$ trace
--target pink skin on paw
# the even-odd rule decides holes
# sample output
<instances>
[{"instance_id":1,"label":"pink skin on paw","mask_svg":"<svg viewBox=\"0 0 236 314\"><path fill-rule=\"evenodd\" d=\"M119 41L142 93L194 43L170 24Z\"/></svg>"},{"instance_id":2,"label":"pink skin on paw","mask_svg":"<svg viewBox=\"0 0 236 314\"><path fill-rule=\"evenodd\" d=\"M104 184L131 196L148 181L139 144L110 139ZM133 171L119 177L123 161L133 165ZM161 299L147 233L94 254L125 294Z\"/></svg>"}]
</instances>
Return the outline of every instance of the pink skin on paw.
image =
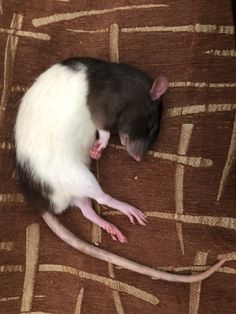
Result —
<instances>
[{"instance_id":1,"label":"pink skin on paw","mask_svg":"<svg viewBox=\"0 0 236 314\"><path fill-rule=\"evenodd\" d=\"M112 224L108 222L105 222L104 226L103 227L111 236L113 240L117 241L117 240L122 243L127 243L127 239L126 238L119 229Z\"/></svg>"},{"instance_id":2,"label":"pink skin on paw","mask_svg":"<svg viewBox=\"0 0 236 314\"><path fill-rule=\"evenodd\" d=\"M110 137L110 132L103 130L98 130L99 137L100 138L96 140L94 145L91 151L91 156L92 158L97 160L101 158L103 150L106 148Z\"/></svg>"},{"instance_id":3,"label":"pink skin on paw","mask_svg":"<svg viewBox=\"0 0 236 314\"><path fill-rule=\"evenodd\" d=\"M145 216L141 211L136 208L135 207L123 202L121 202L115 199L108 195L105 195L104 199L100 202L99 203L106 205L112 208L116 208L122 212L126 215L127 215L131 223L134 224L135 220L141 225L146 226L147 220ZM122 234L120 230L112 224L106 221L101 225L109 234L110 232L112 239L116 241L118 240L122 243L126 243L127 242L126 237Z\"/></svg>"},{"instance_id":4,"label":"pink skin on paw","mask_svg":"<svg viewBox=\"0 0 236 314\"><path fill-rule=\"evenodd\" d=\"M123 234L118 228L109 222L100 217L94 210L91 205L91 200L87 198L84 199L74 198L73 197L72 204L78 206L81 210L84 216L85 217L91 221L107 231L111 236L113 240L117 241L117 240L122 243L126 243L127 241L126 237Z\"/></svg>"},{"instance_id":5,"label":"pink skin on paw","mask_svg":"<svg viewBox=\"0 0 236 314\"><path fill-rule=\"evenodd\" d=\"M95 160L99 160L101 158L102 154L102 153L97 151L91 150L90 154L91 158Z\"/></svg>"},{"instance_id":6,"label":"pink skin on paw","mask_svg":"<svg viewBox=\"0 0 236 314\"><path fill-rule=\"evenodd\" d=\"M144 226L146 226L147 220L145 216L141 211L134 207L128 205L128 207L126 209L122 210L128 217L131 223L134 224L135 224L135 219L136 219L138 223ZM103 226L102 224L102 228L104 228L111 236L113 240L117 241L117 240L122 243L127 243L127 239L126 238L123 234L117 227L110 223L106 221L105 222Z\"/></svg>"},{"instance_id":7,"label":"pink skin on paw","mask_svg":"<svg viewBox=\"0 0 236 314\"><path fill-rule=\"evenodd\" d=\"M147 220L145 216L141 211L134 207L122 202L120 202L116 200L111 198L109 204L112 208L111 204L115 205L114 202L117 202L123 205L124 206L120 206L119 210L123 212L124 214L128 216L129 219L132 224L135 224L135 219L141 225L146 226ZM111 236L113 240L117 241L117 240L122 243L127 243L127 239L126 238L123 234L117 227L110 223L106 221L102 224L102 228L104 228Z\"/></svg>"},{"instance_id":8,"label":"pink skin on paw","mask_svg":"<svg viewBox=\"0 0 236 314\"><path fill-rule=\"evenodd\" d=\"M103 148L102 148L100 143L98 142L100 141L96 141L93 147L90 152L91 157L96 160L99 160L101 158L103 150Z\"/></svg>"},{"instance_id":9,"label":"pink skin on paw","mask_svg":"<svg viewBox=\"0 0 236 314\"><path fill-rule=\"evenodd\" d=\"M121 211L127 215L131 223L133 224L135 223L134 216L138 223L144 226L146 226L147 222L147 218L145 216L141 211L134 207L129 205L129 207Z\"/></svg>"},{"instance_id":10,"label":"pink skin on paw","mask_svg":"<svg viewBox=\"0 0 236 314\"><path fill-rule=\"evenodd\" d=\"M138 162L142 161L141 160L141 157L137 155L132 155L133 159Z\"/></svg>"},{"instance_id":11,"label":"pink skin on paw","mask_svg":"<svg viewBox=\"0 0 236 314\"><path fill-rule=\"evenodd\" d=\"M124 202L119 201L115 199L109 195L108 194L104 194L103 198L99 200L98 199L98 203L108 206L108 207L117 209L127 215L131 223L134 224L135 220L136 219L138 223L142 225L146 225L147 221L146 217L145 216L140 210L135 207L128 204Z\"/></svg>"}]
</instances>

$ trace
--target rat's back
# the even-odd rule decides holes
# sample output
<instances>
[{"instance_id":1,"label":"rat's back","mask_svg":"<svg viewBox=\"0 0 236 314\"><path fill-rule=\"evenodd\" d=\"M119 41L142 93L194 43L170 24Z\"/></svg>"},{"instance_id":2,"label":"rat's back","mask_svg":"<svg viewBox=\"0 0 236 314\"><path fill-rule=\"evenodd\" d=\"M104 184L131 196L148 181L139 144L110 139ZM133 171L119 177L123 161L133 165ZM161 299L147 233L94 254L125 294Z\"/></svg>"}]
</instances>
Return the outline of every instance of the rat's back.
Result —
<instances>
[{"instance_id":1,"label":"rat's back","mask_svg":"<svg viewBox=\"0 0 236 314\"><path fill-rule=\"evenodd\" d=\"M18 164L22 167L26 165L30 168L34 176L42 181L52 183L53 177L55 182L61 178L66 178L75 164L82 164L88 166L90 159L90 149L94 142L96 129L92 122L87 104L88 85L87 81L86 68L82 65L78 71L74 71L67 67L60 64L56 64L41 74L32 86L26 93L21 101L16 121L15 130L15 139L17 159Z\"/></svg>"}]
</instances>

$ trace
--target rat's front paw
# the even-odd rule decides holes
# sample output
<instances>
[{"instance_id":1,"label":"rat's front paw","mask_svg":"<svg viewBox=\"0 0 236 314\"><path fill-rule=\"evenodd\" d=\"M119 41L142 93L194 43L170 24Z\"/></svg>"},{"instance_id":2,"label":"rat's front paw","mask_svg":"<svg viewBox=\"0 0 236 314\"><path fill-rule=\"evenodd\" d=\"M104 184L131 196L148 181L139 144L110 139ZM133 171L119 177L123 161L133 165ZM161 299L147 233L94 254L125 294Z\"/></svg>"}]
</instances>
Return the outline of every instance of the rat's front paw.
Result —
<instances>
[{"instance_id":1,"label":"rat's front paw","mask_svg":"<svg viewBox=\"0 0 236 314\"><path fill-rule=\"evenodd\" d=\"M101 158L102 154L102 152L100 151L96 151L92 149L90 153L91 158L95 160L99 160Z\"/></svg>"},{"instance_id":2,"label":"rat's front paw","mask_svg":"<svg viewBox=\"0 0 236 314\"><path fill-rule=\"evenodd\" d=\"M100 144L99 142L96 142L92 149L91 148L90 154L92 159L99 160L101 158L103 149Z\"/></svg>"}]
</instances>

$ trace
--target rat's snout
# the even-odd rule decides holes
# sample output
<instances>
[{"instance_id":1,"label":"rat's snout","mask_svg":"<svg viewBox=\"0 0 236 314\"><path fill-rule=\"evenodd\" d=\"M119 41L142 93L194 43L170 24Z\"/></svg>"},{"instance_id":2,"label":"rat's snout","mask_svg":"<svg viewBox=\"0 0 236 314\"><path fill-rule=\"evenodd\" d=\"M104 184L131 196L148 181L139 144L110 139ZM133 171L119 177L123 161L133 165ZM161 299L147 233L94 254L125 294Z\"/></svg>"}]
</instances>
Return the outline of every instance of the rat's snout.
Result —
<instances>
[{"instance_id":1,"label":"rat's snout","mask_svg":"<svg viewBox=\"0 0 236 314\"><path fill-rule=\"evenodd\" d=\"M140 162L142 159L143 158L137 155L132 155L133 159L138 162Z\"/></svg>"},{"instance_id":2,"label":"rat's snout","mask_svg":"<svg viewBox=\"0 0 236 314\"><path fill-rule=\"evenodd\" d=\"M122 145L125 146L128 153L135 161L139 162L142 160L145 153L147 149L147 146L143 140L131 140L127 134L120 134L120 140Z\"/></svg>"}]
</instances>

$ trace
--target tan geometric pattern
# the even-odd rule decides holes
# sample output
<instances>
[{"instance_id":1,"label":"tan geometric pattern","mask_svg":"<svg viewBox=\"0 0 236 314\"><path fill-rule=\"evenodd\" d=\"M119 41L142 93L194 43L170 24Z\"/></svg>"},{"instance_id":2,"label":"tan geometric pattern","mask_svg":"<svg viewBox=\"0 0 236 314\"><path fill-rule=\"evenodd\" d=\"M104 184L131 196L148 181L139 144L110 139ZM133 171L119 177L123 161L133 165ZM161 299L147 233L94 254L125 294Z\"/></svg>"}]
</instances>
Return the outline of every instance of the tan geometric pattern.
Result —
<instances>
[{"instance_id":1,"label":"tan geometric pattern","mask_svg":"<svg viewBox=\"0 0 236 314\"><path fill-rule=\"evenodd\" d=\"M70 12L58 14L54 14L47 17L33 19L32 22L35 27L38 27L58 22L71 20L76 19L83 17L98 15L103 15L109 13L122 11L126 11L150 8L167 7L168 7L168 5L160 4L150 4L146 5L133 5L118 7L100 10L91 10L87 11L83 10L84 11L74 12L70 13Z\"/></svg>"},{"instance_id":2,"label":"tan geometric pattern","mask_svg":"<svg viewBox=\"0 0 236 314\"><path fill-rule=\"evenodd\" d=\"M235 34L230 0L209 2L200 0L162 1L74 1L70 0L38 1L0 1L0 236L0 314L27 313L61 314L106 313L130 314L134 313L193 314L234 314L236 307L236 255L235 246L236 224L236 162L236 54L234 38ZM17 108L22 95L38 74L57 61L76 54L88 55L113 61L131 63L150 73L153 77L159 74L169 77L170 87L165 97L165 105L159 137L141 163L135 163L127 155L116 136L112 137L110 143L101 160L92 164L92 169L104 190L116 197L136 205L147 215L149 222L146 228L131 226L123 214L106 207L93 204L98 213L120 227L128 237L129 243L124 246L115 243L97 226L85 220L77 209L73 208L60 218L71 231L87 241L118 254L158 269L180 273L192 273L202 271L224 256L227 261L212 277L201 283L186 284L170 283L145 277L81 254L62 242L48 229L23 196L15 170L12 132Z\"/></svg>"},{"instance_id":3,"label":"tan geometric pattern","mask_svg":"<svg viewBox=\"0 0 236 314\"><path fill-rule=\"evenodd\" d=\"M10 91L9 88L11 84L12 79L12 75L16 51L19 39L19 37L15 34L15 30L17 30L21 29L23 21L23 15L18 14L14 14L11 23L10 28L8 34L8 30L5 30L8 35L7 38L6 46L5 50L4 69L4 73L3 88L1 100L1 110L5 110L6 104L8 99L8 95ZM4 29L1 30L4 31Z\"/></svg>"},{"instance_id":4,"label":"tan geometric pattern","mask_svg":"<svg viewBox=\"0 0 236 314\"><path fill-rule=\"evenodd\" d=\"M227 158L224 169L223 170L222 177L220 182L219 189L217 197L217 201L219 201L221 197L226 184L232 168L234 164L235 160L236 152L236 114L235 116L234 123L232 133L232 135L228 152Z\"/></svg>"}]
</instances>

